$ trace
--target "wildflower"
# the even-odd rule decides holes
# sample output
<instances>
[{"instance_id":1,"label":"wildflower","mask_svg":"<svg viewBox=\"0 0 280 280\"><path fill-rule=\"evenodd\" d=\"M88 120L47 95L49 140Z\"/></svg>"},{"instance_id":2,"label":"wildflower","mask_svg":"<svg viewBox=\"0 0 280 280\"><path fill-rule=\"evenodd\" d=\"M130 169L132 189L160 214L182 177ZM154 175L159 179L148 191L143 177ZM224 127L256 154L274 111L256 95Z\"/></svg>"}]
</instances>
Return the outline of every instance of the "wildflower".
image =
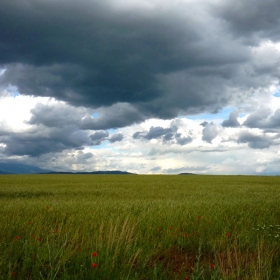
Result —
<instances>
[{"instance_id":1,"label":"wildflower","mask_svg":"<svg viewBox=\"0 0 280 280\"><path fill-rule=\"evenodd\" d=\"M19 235L15 237L17 238L15 239L20 240L21 236Z\"/></svg>"},{"instance_id":2,"label":"wildflower","mask_svg":"<svg viewBox=\"0 0 280 280\"><path fill-rule=\"evenodd\" d=\"M186 275L185 280L189 280L189 277L187 276Z\"/></svg>"},{"instance_id":3,"label":"wildflower","mask_svg":"<svg viewBox=\"0 0 280 280\"><path fill-rule=\"evenodd\" d=\"M97 252L93 252L92 255L92 257L96 257L97 256Z\"/></svg>"},{"instance_id":4,"label":"wildflower","mask_svg":"<svg viewBox=\"0 0 280 280\"><path fill-rule=\"evenodd\" d=\"M201 218L200 214L198 217L198 220L202 219Z\"/></svg>"},{"instance_id":5,"label":"wildflower","mask_svg":"<svg viewBox=\"0 0 280 280\"><path fill-rule=\"evenodd\" d=\"M46 209L49 210L51 208L48 206L46 206Z\"/></svg>"},{"instance_id":6,"label":"wildflower","mask_svg":"<svg viewBox=\"0 0 280 280\"><path fill-rule=\"evenodd\" d=\"M28 222L29 225L33 224L31 223L33 222Z\"/></svg>"},{"instance_id":7,"label":"wildflower","mask_svg":"<svg viewBox=\"0 0 280 280\"><path fill-rule=\"evenodd\" d=\"M215 268L215 264L213 263L211 263L210 266L213 270Z\"/></svg>"},{"instance_id":8,"label":"wildflower","mask_svg":"<svg viewBox=\"0 0 280 280\"><path fill-rule=\"evenodd\" d=\"M230 237L230 233L228 231L226 234L227 237Z\"/></svg>"},{"instance_id":9,"label":"wildflower","mask_svg":"<svg viewBox=\"0 0 280 280\"><path fill-rule=\"evenodd\" d=\"M94 263L90 266L93 268L97 267L97 263Z\"/></svg>"},{"instance_id":10,"label":"wildflower","mask_svg":"<svg viewBox=\"0 0 280 280\"><path fill-rule=\"evenodd\" d=\"M42 240L42 238L38 237L37 239L40 243Z\"/></svg>"},{"instance_id":11,"label":"wildflower","mask_svg":"<svg viewBox=\"0 0 280 280\"><path fill-rule=\"evenodd\" d=\"M172 230L172 226L169 226L169 229Z\"/></svg>"},{"instance_id":12,"label":"wildflower","mask_svg":"<svg viewBox=\"0 0 280 280\"><path fill-rule=\"evenodd\" d=\"M14 273L13 271L11 274L12 277L15 277L16 275L15 271Z\"/></svg>"}]
</instances>

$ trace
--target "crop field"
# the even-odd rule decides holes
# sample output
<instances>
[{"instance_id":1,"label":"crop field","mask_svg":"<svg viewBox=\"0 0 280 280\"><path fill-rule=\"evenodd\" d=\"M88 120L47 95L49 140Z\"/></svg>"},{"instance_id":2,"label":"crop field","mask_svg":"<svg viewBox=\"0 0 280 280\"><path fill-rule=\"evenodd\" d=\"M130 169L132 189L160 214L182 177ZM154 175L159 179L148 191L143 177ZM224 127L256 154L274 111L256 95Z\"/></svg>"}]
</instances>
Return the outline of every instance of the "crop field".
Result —
<instances>
[{"instance_id":1,"label":"crop field","mask_svg":"<svg viewBox=\"0 0 280 280\"><path fill-rule=\"evenodd\" d=\"M280 279L280 177L235 176L123 175L0 175L0 279L88 279L115 280L190 279L246 279L250 280L255 279Z\"/></svg>"}]
</instances>

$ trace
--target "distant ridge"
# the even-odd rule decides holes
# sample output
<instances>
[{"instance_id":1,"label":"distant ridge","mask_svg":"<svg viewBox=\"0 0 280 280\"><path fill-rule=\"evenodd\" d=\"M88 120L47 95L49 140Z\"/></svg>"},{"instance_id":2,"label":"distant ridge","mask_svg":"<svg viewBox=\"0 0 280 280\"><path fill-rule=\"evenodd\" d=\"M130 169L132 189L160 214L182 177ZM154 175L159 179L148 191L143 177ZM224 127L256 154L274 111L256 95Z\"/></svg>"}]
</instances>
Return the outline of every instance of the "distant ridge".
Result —
<instances>
[{"instance_id":1,"label":"distant ridge","mask_svg":"<svg viewBox=\"0 0 280 280\"><path fill-rule=\"evenodd\" d=\"M0 174L13 174L5 171L0 170Z\"/></svg>"},{"instance_id":2,"label":"distant ridge","mask_svg":"<svg viewBox=\"0 0 280 280\"><path fill-rule=\"evenodd\" d=\"M181 174L177 174L180 175L197 175L193 173L179 173Z\"/></svg>"},{"instance_id":3,"label":"distant ridge","mask_svg":"<svg viewBox=\"0 0 280 280\"><path fill-rule=\"evenodd\" d=\"M64 171L54 171L42 169L38 167L30 165L28 165L16 162L0 162L0 174L118 174L127 175L134 174L135 176L135 173L131 173L126 171L113 170L109 171L94 171L90 172L76 171L68 171L70 172Z\"/></svg>"},{"instance_id":4,"label":"distant ridge","mask_svg":"<svg viewBox=\"0 0 280 280\"><path fill-rule=\"evenodd\" d=\"M134 173L132 173L124 171L112 170L114 171L101 171L85 172L78 171L76 172L58 172L52 171L45 174L109 174L130 175L137 175Z\"/></svg>"},{"instance_id":5,"label":"distant ridge","mask_svg":"<svg viewBox=\"0 0 280 280\"><path fill-rule=\"evenodd\" d=\"M45 170L35 166L29 165L24 164L15 162L0 162L0 174L29 174L46 173L51 171L49 170Z\"/></svg>"}]
</instances>

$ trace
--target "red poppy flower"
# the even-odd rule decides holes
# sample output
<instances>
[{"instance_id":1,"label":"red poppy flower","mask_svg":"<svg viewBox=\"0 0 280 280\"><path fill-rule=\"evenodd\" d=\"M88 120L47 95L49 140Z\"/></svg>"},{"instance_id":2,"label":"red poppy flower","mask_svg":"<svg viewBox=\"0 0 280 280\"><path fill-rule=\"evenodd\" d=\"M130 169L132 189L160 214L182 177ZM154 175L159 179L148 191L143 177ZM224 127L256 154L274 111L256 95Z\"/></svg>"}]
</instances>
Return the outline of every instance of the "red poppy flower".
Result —
<instances>
[{"instance_id":1,"label":"red poppy flower","mask_svg":"<svg viewBox=\"0 0 280 280\"><path fill-rule=\"evenodd\" d=\"M226 234L227 237L230 237L230 233L228 231Z\"/></svg>"},{"instance_id":2,"label":"red poppy flower","mask_svg":"<svg viewBox=\"0 0 280 280\"><path fill-rule=\"evenodd\" d=\"M169 226L169 229L172 230L172 226Z\"/></svg>"},{"instance_id":3,"label":"red poppy flower","mask_svg":"<svg viewBox=\"0 0 280 280\"><path fill-rule=\"evenodd\" d=\"M92 257L96 257L97 256L97 252L93 252L92 255Z\"/></svg>"},{"instance_id":4,"label":"red poppy flower","mask_svg":"<svg viewBox=\"0 0 280 280\"><path fill-rule=\"evenodd\" d=\"M185 280L189 280L189 277L187 276L186 275Z\"/></svg>"},{"instance_id":5,"label":"red poppy flower","mask_svg":"<svg viewBox=\"0 0 280 280\"><path fill-rule=\"evenodd\" d=\"M17 238L15 239L20 240L21 236L19 235L15 237Z\"/></svg>"},{"instance_id":6,"label":"red poppy flower","mask_svg":"<svg viewBox=\"0 0 280 280\"><path fill-rule=\"evenodd\" d=\"M93 268L97 267L97 263L94 263L90 266Z\"/></svg>"},{"instance_id":7,"label":"red poppy flower","mask_svg":"<svg viewBox=\"0 0 280 280\"><path fill-rule=\"evenodd\" d=\"M215 268L215 264L213 263L212 262L210 266L213 270Z\"/></svg>"},{"instance_id":8,"label":"red poppy flower","mask_svg":"<svg viewBox=\"0 0 280 280\"><path fill-rule=\"evenodd\" d=\"M38 241L42 241L42 238L38 237L37 239Z\"/></svg>"},{"instance_id":9,"label":"red poppy flower","mask_svg":"<svg viewBox=\"0 0 280 280\"><path fill-rule=\"evenodd\" d=\"M12 277L15 277L16 275L15 271L14 273L13 271L11 274Z\"/></svg>"},{"instance_id":10,"label":"red poppy flower","mask_svg":"<svg viewBox=\"0 0 280 280\"><path fill-rule=\"evenodd\" d=\"M199 221L201 218L200 214L198 217Z\"/></svg>"}]
</instances>

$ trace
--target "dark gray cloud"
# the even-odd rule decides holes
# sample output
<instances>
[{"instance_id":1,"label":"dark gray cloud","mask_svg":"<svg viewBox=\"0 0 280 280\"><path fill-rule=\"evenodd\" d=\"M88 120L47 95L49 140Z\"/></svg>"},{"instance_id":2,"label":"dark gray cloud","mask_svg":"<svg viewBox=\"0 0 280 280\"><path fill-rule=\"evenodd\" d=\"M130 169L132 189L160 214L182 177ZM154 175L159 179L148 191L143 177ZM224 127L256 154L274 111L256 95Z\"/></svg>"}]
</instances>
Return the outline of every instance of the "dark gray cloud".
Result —
<instances>
[{"instance_id":1,"label":"dark gray cloud","mask_svg":"<svg viewBox=\"0 0 280 280\"><path fill-rule=\"evenodd\" d=\"M218 136L218 129L217 125L212 122L210 123L205 122L200 125L204 126L204 127L202 131L202 140L209 143L213 143L211 141Z\"/></svg>"},{"instance_id":2,"label":"dark gray cloud","mask_svg":"<svg viewBox=\"0 0 280 280\"><path fill-rule=\"evenodd\" d=\"M43 125L47 127L56 127L60 128L71 125L75 125L83 130L96 130L112 128L117 128L124 127L134 122L138 122L143 120L139 113L133 108L128 104L124 104L118 103L106 109L102 108L99 108L98 115L93 117L91 113L92 110L81 107L76 108L63 103L53 104L44 104L38 103L31 111L32 115L30 119L27 123L33 125Z\"/></svg>"},{"instance_id":3,"label":"dark gray cloud","mask_svg":"<svg viewBox=\"0 0 280 280\"><path fill-rule=\"evenodd\" d=\"M34 157L44 154L52 152L61 152L68 149L82 149L86 145L91 145L92 143L87 133L81 131L74 127L68 127L64 129L40 127L36 127L24 132L19 133L8 131L0 131L0 142L6 145L2 150L2 153L8 156L16 155L20 156L27 155Z\"/></svg>"},{"instance_id":4,"label":"dark gray cloud","mask_svg":"<svg viewBox=\"0 0 280 280\"><path fill-rule=\"evenodd\" d=\"M224 120L222 123L222 126L225 127L239 127L240 125L240 124L237 119L239 115L239 112L238 111L234 111L230 113L229 118L228 120Z\"/></svg>"},{"instance_id":5,"label":"dark gray cloud","mask_svg":"<svg viewBox=\"0 0 280 280\"><path fill-rule=\"evenodd\" d=\"M172 122L169 128L157 127L152 126L149 130L148 132L141 132L141 131L133 133L133 138L136 139L142 139L147 140L158 139L162 141L164 143L175 143L181 145L185 145L189 143L193 140L190 136L184 136L180 133L177 132L179 128L179 126L177 126L176 122Z\"/></svg>"},{"instance_id":6,"label":"dark gray cloud","mask_svg":"<svg viewBox=\"0 0 280 280\"><path fill-rule=\"evenodd\" d=\"M150 10L142 8L120 8L115 1L63 0L59 1L21 0L1 0L0 7L0 66L7 70L0 77L1 88L11 85L17 86L20 94L54 97L76 106L82 106L96 109L100 116L95 119L86 117L81 125L81 129L94 129L99 130L126 126L151 117L170 118L176 117L179 113L194 114L202 112L217 112L230 102L239 102L246 98L249 90L268 85L279 76L277 65L271 64L268 68L260 70L253 62L254 58L250 49L243 42L232 37L227 28L238 30L238 15L245 19L243 9L245 4L240 0L234 10L230 1L210 9L206 3L190 4L181 3L172 5L166 9L155 3L155 7ZM269 22L265 28L251 15L249 32L262 31L267 37L272 26L279 22L274 9L271 19L266 16L268 9L258 1L255 8L258 17ZM272 8L275 3L277 11L279 5L272 1L267 6ZM251 10L247 10L250 19ZM40 120L32 119L33 123Z\"/></svg>"},{"instance_id":7,"label":"dark gray cloud","mask_svg":"<svg viewBox=\"0 0 280 280\"><path fill-rule=\"evenodd\" d=\"M273 137L270 137L264 134L262 135L256 135L252 133L247 131L242 131L238 136L237 142L240 143L247 143L250 148L257 149L262 149L269 148L271 145L275 145Z\"/></svg>"},{"instance_id":8,"label":"dark gray cloud","mask_svg":"<svg viewBox=\"0 0 280 280\"><path fill-rule=\"evenodd\" d=\"M184 137L179 133L178 133L175 135L176 143L182 146L187 144L191 142L192 142L193 139L190 136Z\"/></svg>"},{"instance_id":9,"label":"dark gray cloud","mask_svg":"<svg viewBox=\"0 0 280 280\"><path fill-rule=\"evenodd\" d=\"M196 37L190 26L185 26L181 19L170 24L172 15L147 16L136 11L118 12L109 1L60 1L60 3L53 1L44 2L40 1L16 1L10 2L5 0L0 3L0 25L6 28L1 28L0 37L1 44L0 53L0 62L7 69L1 78L1 83L10 83L16 85L22 94L46 96L52 96L75 105L100 106L110 106L118 102L136 103L154 100L160 93L157 84L156 75L182 68L187 61L181 57L185 54L183 35L190 39Z\"/></svg>"},{"instance_id":10,"label":"dark gray cloud","mask_svg":"<svg viewBox=\"0 0 280 280\"><path fill-rule=\"evenodd\" d=\"M83 120L89 113L86 109L82 108L76 108L62 103L54 104L44 104L38 103L30 112L32 115L30 119L27 123L33 125L41 125L49 127L63 128L70 125L71 126L75 125L81 128Z\"/></svg>"},{"instance_id":11,"label":"dark gray cloud","mask_svg":"<svg viewBox=\"0 0 280 280\"><path fill-rule=\"evenodd\" d=\"M200 125L204 127L206 127L208 123L209 122L205 121L200 124Z\"/></svg>"},{"instance_id":12,"label":"dark gray cloud","mask_svg":"<svg viewBox=\"0 0 280 280\"><path fill-rule=\"evenodd\" d=\"M91 141L92 139L93 145L99 145L108 138L109 134L107 131L98 131L96 132L91 135L90 136Z\"/></svg>"},{"instance_id":13,"label":"dark gray cloud","mask_svg":"<svg viewBox=\"0 0 280 280\"><path fill-rule=\"evenodd\" d=\"M154 127L152 126L148 132L144 137L144 138L148 140L162 138L160 137L168 135L167 136L167 138L168 140L170 136L169 136L172 131L170 128Z\"/></svg>"},{"instance_id":14,"label":"dark gray cloud","mask_svg":"<svg viewBox=\"0 0 280 280\"><path fill-rule=\"evenodd\" d=\"M250 114L246 120L243 124L243 125L247 127L253 128L260 127L258 128L264 127L267 120L267 119L272 112L271 109L262 107L260 108L251 114Z\"/></svg>"},{"instance_id":15,"label":"dark gray cloud","mask_svg":"<svg viewBox=\"0 0 280 280\"><path fill-rule=\"evenodd\" d=\"M276 131L275 132L279 131L280 127L280 109L278 109L274 112L273 113L271 109L268 108L262 107L255 111L254 113L250 114L246 120L243 125L250 128L258 128L262 129L267 132L272 131Z\"/></svg>"},{"instance_id":16,"label":"dark gray cloud","mask_svg":"<svg viewBox=\"0 0 280 280\"><path fill-rule=\"evenodd\" d=\"M134 107L127 103L118 103L106 108L102 107L98 109L98 117L93 118L89 115L81 121L80 126L81 129L90 129L94 130L114 128L119 128L143 121L144 119L143 117Z\"/></svg>"},{"instance_id":17,"label":"dark gray cloud","mask_svg":"<svg viewBox=\"0 0 280 280\"><path fill-rule=\"evenodd\" d=\"M84 149L85 146L100 145L103 141L108 140L112 143L123 139L123 135L119 133L110 136L108 131L98 130L94 132L85 130L84 125L85 121L89 122L86 118L95 120L88 115L89 113L87 109L83 108L77 108L61 103L57 104L49 105L37 104L31 111L32 116L28 122L26 123L31 125L31 127L21 132L13 132L12 130L7 124L0 121L0 143L6 145L0 147L0 152L6 156L19 155L21 156L26 155L34 157L50 153L56 153L71 149L80 150Z\"/></svg>"},{"instance_id":18,"label":"dark gray cloud","mask_svg":"<svg viewBox=\"0 0 280 280\"><path fill-rule=\"evenodd\" d=\"M124 137L122 133L118 133L113 135L108 139L111 143L118 142L122 141Z\"/></svg>"},{"instance_id":19,"label":"dark gray cloud","mask_svg":"<svg viewBox=\"0 0 280 280\"><path fill-rule=\"evenodd\" d=\"M132 139L139 139L143 138L143 136L144 132L135 132L132 137L134 138Z\"/></svg>"},{"instance_id":20,"label":"dark gray cloud","mask_svg":"<svg viewBox=\"0 0 280 280\"><path fill-rule=\"evenodd\" d=\"M242 36L247 37L246 41L251 43L257 43L259 38L260 37L264 38L268 38L276 41L280 39L280 21L279 17L280 9L280 2L277 0L261 1L263 0L250 0L246 1L240 0L235 1L227 0L220 3L215 7L215 11L218 16L222 16L226 22L238 37Z\"/></svg>"}]
</instances>

